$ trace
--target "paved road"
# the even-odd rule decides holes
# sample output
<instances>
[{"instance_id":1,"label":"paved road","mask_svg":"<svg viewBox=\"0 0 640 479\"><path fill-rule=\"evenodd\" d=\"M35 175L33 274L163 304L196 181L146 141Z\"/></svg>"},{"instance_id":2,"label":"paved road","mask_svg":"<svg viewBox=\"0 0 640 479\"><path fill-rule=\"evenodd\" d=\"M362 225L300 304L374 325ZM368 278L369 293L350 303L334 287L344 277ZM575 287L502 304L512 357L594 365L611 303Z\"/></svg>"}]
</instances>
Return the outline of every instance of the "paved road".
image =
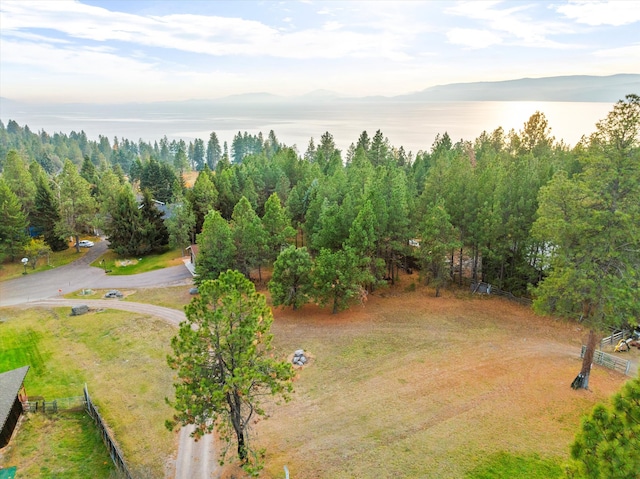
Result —
<instances>
[{"instance_id":1,"label":"paved road","mask_svg":"<svg viewBox=\"0 0 640 479\"><path fill-rule=\"evenodd\" d=\"M192 274L184 265L131 276L107 276L102 269L88 265L107 250L107 243L102 241L97 243L82 258L70 264L49 271L28 274L14 280L0 282L0 306L39 307L50 307L71 306L86 304L91 308L108 308L136 312L156 316L177 327L185 318L184 311L148 304L106 299L97 300L71 299L61 298L59 290L64 294L83 288L92 288L96 289L156 287L183 284L192 284ZM220 477L220 470L214 450L213 438L210 434L196 442L189 435L192 429L184 428L180 431L178 453L175 464L175 479L212 479Z\"/></svg>"},{"instance_id":2,"label":"paved road","mask_svg":"<svg viewBox=\"0 0 640 479\"><path fill-rule=\"evenodd\" d=\"M107 276L101 268L91 267L90 264L107 250L108 245L106 241L100 241L77 261L64 266L47 271L27 274L13 280L5 281L0 283L0 306L5 306L51 298L84 288L139 288L191 284L192 276L185 266L177 266L135 275L125 276Z\"/></svg>"}]
</instances>

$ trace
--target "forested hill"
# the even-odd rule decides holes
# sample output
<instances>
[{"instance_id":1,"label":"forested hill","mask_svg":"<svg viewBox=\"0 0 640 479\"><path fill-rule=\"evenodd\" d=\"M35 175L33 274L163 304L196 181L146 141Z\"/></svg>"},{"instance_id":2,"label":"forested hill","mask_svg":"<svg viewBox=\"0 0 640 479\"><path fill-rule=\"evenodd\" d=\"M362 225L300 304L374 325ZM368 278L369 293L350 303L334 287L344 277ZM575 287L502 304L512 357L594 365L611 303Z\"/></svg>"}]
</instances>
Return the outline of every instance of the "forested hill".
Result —
<instances>
[{"instance_id":1,"label":"forested hill","mask_svg":"<svg viewBox=\"0 0 640 479\"><path fill-rule=\"evenodd\" d=\"M619 74L610 76L565 76L542 78L526 78L514 80L495 82L484 82L462 83L435 86L416 93L400 96L394 98L411 101L561 101L592 102L614 102L630 93L640 93L640 74Z\"/></svg>"}]
</instances>

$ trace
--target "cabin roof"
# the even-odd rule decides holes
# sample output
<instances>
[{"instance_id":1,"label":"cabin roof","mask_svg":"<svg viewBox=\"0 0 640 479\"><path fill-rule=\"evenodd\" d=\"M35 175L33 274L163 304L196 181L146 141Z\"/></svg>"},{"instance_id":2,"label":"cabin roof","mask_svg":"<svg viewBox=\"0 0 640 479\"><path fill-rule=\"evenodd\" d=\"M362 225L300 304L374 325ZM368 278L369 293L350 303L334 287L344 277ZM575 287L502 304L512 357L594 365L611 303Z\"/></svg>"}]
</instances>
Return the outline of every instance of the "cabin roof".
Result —
<instances>
[{"instance_id":1,"label":"cabin roof","mask_svg":"<svg viewBox=\"0 0 640 479\"><path fill-rule=\"evenodd\" d=\"M23 367L2 373L0 373L0 431L4 428L7 419L10 413L19 391L22 386L27 373L29 369L29 366L23 366Z\"/></svg>"}]
</instances>

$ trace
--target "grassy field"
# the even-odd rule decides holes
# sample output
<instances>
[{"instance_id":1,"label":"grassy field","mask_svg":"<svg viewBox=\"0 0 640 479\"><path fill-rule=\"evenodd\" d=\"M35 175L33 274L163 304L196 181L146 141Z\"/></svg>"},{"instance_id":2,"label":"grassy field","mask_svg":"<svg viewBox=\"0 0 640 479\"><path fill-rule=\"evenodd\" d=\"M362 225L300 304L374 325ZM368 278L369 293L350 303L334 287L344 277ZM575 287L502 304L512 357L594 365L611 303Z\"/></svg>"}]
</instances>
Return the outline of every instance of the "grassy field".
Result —
<instances>
[{"instance_id":1,"label":"grassy field","mask_svg":"<svg viewBox=\"0 0 640 479\"><path fill-rule=\"evenodd\" d=\"M24 382L28 394L42 396L48 400L81 395L83 386L86 382L93 400L112 429L124 452L126 458L137 470L150 471L151 477L163 477L167 460L175 451L175 435L164 429L164 421L170 417L171 410L164 402L164 398L172 395L172 373L166 364L166 355L170 352L169 342L176 330L162 321L138 314L111 311L95 312L80 316L69 316L69 307L51 310L33 309L0 309L0 372L27 364L32 366ZM16 453L5 458L20 469L37 460L34 456L22 457Z\"/></svg>"},{"instance_id":2,"label":"grassy field","mask_svg":"<svg viewBox=\"0 0 640 479\"><path fill-rule=\"evenodd\" d=\"M493 478L551 478L559 476L582 415L616 391L627 378L617 373L597 367L593 370L589 391L574 391L568 386L580 369L579 348L586 334L577 325L534 315L525 308L498 298L447 292L443 298L433 298L433 291L418 286L414 291L404 285L370 296L366 304L336 315L308 304L299 311L276 309L273 330L278 353L284 357L303 347L311 356L310 364L298 372L292 401L283 405L266 404L270 418L253 424L255 446L267 448L265 479L283 478L283 467L287 464L293 478L395 478L399 477L484 479ZM70 318L68 308L42 311L0 310L0 358L11 357L12 368L26 361L38 365L27 375L27 391L31 394L62 396L75 395L85 381L131 463L153 471L152 477L162 477L167 458L174 452L175 437L163 429L164 420L172 414L162 399L171 394L171 372L164 361L175 329L149 317L108 311ZM126 299L182 308L191 298L186 287L130 291Z\"/></svg>"},{"instance_id":3,"label":"grassy field","mask_svg":"<svg viewBox=\"0 0 640 479\"><path fill-rule=\"evenodd\" d=\"M69 248L64 251L50 253L48 262L46 256L38 259L34 270L31 263L27 265L27 274L32 274L40 271L44 271L65 265L78 259L87 253L88 248L81 248L79 254L73 246L73 243L69 243ZM2 281L19 277L24 273L24 267L18 258L13 262L7 262L0 265L0 281ZM95 237L84 237L83 235L82 239L87 239L96 242L101 240Z\"/></svg>"},{"instance_id":4,"label":"grassy field","mask_svg":"<svg viewBox=\"0 0 640 479\"><path fill-rule=\"evenodd\" d=\"M569 385L580 368L579 349L585 333L574 325L536 316L521 306L496 298L471 297L464 292L456 297L433 298L433 291L421 288L412 293L385 291L385 297L371 296L366 305L335 316L309 305L299 311L277 310L273 330L278 348L290 354L299 347L308 351L314 359L299 372L292 402L268 408L271 417L255 425L256 445L267 448L265 478L280 478L286 464L294 477L335 478L394 478L398 477L443 478L550 478L558 476L582 417L598 401L608 398L628 378L597 366L593 372L589 391L573 391Z\"/></svg>"},{"instance_id":5,"label":"grassy field","mask_svg":"<svg viewBox=\"0 0 640 479\"><path fill-rule=\"evenodd\" d=\"M182 251L179 249L173 249L160 254L154 254L138 258L125 258L110 250L91 263L91 266L107 269L109 275L130 275L137 274L182 264Z\"/></svg>"}]
</instances>

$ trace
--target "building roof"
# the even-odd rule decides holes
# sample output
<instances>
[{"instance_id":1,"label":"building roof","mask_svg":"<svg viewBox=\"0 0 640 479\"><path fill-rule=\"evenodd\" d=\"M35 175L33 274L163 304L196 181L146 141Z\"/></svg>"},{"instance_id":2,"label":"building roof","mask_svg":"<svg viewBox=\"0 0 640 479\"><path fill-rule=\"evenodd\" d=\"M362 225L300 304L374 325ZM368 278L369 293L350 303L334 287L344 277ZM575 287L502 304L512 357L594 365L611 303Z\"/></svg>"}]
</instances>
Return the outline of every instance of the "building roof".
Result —
<instances>
[{"instance_id":1,"label":"building roof","mask_svg":"<svg viewBox=\"0 0 640 479\"><path fill-rule=\"evenodd\" d=\"M23 384L24 379L29 369L29 365L6 372L0 374L0 431L4 428L5 424L18 393Z\"/></svg>"}]
</instances>

